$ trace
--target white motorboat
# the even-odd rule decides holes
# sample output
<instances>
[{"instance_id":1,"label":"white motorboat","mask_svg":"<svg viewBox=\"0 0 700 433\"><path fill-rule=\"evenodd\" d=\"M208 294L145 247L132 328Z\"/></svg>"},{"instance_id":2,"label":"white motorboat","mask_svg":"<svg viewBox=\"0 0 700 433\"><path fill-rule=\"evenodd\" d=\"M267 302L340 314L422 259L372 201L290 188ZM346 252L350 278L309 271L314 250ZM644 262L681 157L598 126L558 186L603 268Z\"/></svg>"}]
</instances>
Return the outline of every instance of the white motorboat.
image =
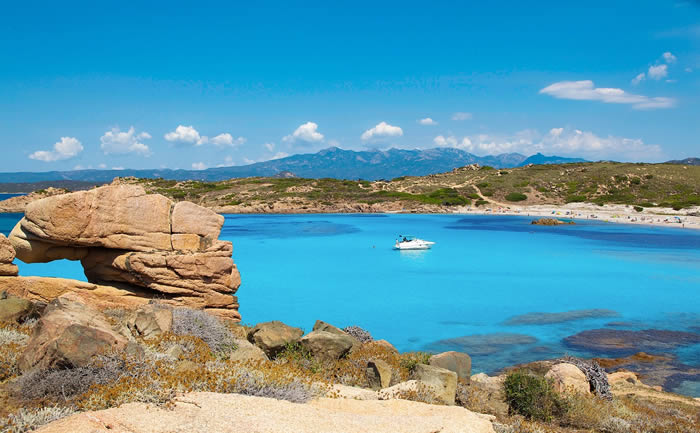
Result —
<instances>
[{"instance_id":1,"label":"white motorboat","mask_svg":"<svg viewBox=\"0 0 700 433\"><path fill-rule=\"evenodd\" d=\"M400 250L419 250L430 249L435 242L419 239L413 236L399 236L399 239L397 239L394 248Z\"/></svg>"}]
</instances>

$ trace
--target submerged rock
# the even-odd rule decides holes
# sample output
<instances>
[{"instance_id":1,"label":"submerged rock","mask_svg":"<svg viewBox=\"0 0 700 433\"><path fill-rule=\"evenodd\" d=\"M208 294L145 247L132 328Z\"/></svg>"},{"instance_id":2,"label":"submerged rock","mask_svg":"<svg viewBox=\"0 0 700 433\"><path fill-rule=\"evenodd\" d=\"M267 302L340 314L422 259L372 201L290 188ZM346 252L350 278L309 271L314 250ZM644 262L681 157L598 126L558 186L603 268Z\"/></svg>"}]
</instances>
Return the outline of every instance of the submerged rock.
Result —
<instances>
[{"instance_id":1,"label":"submerged rock","mask_svg":"<svg viewBox=\"0 0 700 433\"><path fill-rule=\"evenodd\" d=\"M637 331L609 329L595 329L581 332L568 337L563 340L566 345L575 349L588 351L596 353L618 355L630 355L640 351L663 353L679 347L700 343L700 334L691 332L664 330L650 329Z\"/></svg>"},{"instance_id":2,"label":"submerged rock","mask_svg":"<svg viewBox=\"0 0 700 433\"><path fill-rule=\"evenodd\" d=\"M511 346L532 344L537 342L536 338L528 335L520 334L498 333L492 334L471 335L441 340L428 345L428 349L432 351L454 350L471 354L471 356L480 355L487 355L500 352L507 349Z\"/></svg>"},{"instance_id":3,"label":"submerged rock","mask_svg":"<svg viewBox=\"0 0 700 433\"><path fill-rule=\"evenodd\" d=\"M572 225L576 223L572 220L568 221L564 221L554 218L539 218L541 219L534 220L530 223L533 225L556 226L554 225Z\"/></svg>"},{"instance_id":4,"label":"submerged rock","mask_svg":"<svg viewBox=\"0 0 700 433\"><path fill-rule=\"evenodd\" d=\"M503 323L507 325L537 325L552 324L591 318L597 318L616 317L620 315L615 311L607 309L586 309L584 310L575 310L563 312L550 313L546 312L534 312L512 317Z\"/></svg>"}]
</instances>

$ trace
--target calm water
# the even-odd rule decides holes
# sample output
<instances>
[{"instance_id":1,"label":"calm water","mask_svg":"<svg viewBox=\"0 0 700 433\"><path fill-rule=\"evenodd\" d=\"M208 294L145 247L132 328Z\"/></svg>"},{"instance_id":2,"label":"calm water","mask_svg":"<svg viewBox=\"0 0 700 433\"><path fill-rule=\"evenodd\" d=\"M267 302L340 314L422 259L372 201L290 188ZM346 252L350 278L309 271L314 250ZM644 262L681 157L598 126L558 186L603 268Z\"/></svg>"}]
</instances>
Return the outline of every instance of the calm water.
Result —
<instances>
[{"instance_id":1,"label":"calm water","mask_svg":"<svg viewBox=\"0 0 700 433\"><path fill-rule=\"evenodd\" d=\"M637 330L651 328L700 332L700 232L673 228L651 228L582 221L573 226L543 227L530 225L531 218L495 216L420 215L227 215L221 238L234 242L234 259L242 273L243 283L238 293L245 324L277 319L309 331L317 318L339 326L358 325L370 331L375 337L387 339L403 351L460 348L435 344L440 340L471 336L460 342L473 357L474 371L491 371L508 365L570 353L585 356L605 354L576 351L564 346L561 339L586 329L608 328ZM508 318L534 312L559 312L588 309L609 309L615 317L591 317L546 324L508 324ZM40 265L19 264L22 275L59 275L84 279L79 263L61 262ZM397 234L411 234L437 242L432 250L403 252L391 249ZM700 344L676 350L679 361L700 368ZM7 233L21 215L0 215L0 231ZM699 395L697 384L686 382L682 384L685 393Z\"/></svg>"}]
</instances>

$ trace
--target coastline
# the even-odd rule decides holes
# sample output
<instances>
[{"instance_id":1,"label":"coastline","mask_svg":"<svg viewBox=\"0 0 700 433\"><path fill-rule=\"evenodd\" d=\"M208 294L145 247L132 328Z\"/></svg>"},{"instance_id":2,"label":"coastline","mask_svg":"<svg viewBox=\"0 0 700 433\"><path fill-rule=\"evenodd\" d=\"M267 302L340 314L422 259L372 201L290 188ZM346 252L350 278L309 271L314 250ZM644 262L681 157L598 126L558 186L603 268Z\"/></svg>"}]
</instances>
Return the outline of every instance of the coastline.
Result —
<instances>
[{"instance_id":1,"label":"coastline","mask_svg":"<svg viewBox=\"0 0 700 433\"><path fill-rule=\"evenodd\" d=\"M630 205L611 205L599 206L587 203L573 203L565 205L546 205L518 206L508 205L507 207L499 206L484 209L469 207L461 208L452 213L471 215L507 215L514 216L547 217L561 219L584 220L590 220L613 223L690 229L700 229L700 216L687 215L669 208L653 208L657 212L652 212L647 208L640 212L635 211ZM696 208L691 210L697 212Z\"/></svg>"}]
</instances>

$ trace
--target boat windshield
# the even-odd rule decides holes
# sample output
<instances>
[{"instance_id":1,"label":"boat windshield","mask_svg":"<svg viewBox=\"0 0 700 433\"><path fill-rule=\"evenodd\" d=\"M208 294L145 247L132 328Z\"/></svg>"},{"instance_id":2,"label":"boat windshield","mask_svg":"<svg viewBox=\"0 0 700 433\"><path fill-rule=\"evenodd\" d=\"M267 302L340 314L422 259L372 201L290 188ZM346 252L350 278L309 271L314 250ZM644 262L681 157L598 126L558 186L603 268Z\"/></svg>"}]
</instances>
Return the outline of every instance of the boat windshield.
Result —
<instances>
[{"instance_id":1,"label":"boat windshield","mask_svg":"<svg viewBox=\"0 0 700 433\"><path fill-rule=\"evenodd\" d=\"M399 240L402 242L406 242L413 241L415 238L415 236L409 235L399 235Z\"/></svg>"}]
</instances>

